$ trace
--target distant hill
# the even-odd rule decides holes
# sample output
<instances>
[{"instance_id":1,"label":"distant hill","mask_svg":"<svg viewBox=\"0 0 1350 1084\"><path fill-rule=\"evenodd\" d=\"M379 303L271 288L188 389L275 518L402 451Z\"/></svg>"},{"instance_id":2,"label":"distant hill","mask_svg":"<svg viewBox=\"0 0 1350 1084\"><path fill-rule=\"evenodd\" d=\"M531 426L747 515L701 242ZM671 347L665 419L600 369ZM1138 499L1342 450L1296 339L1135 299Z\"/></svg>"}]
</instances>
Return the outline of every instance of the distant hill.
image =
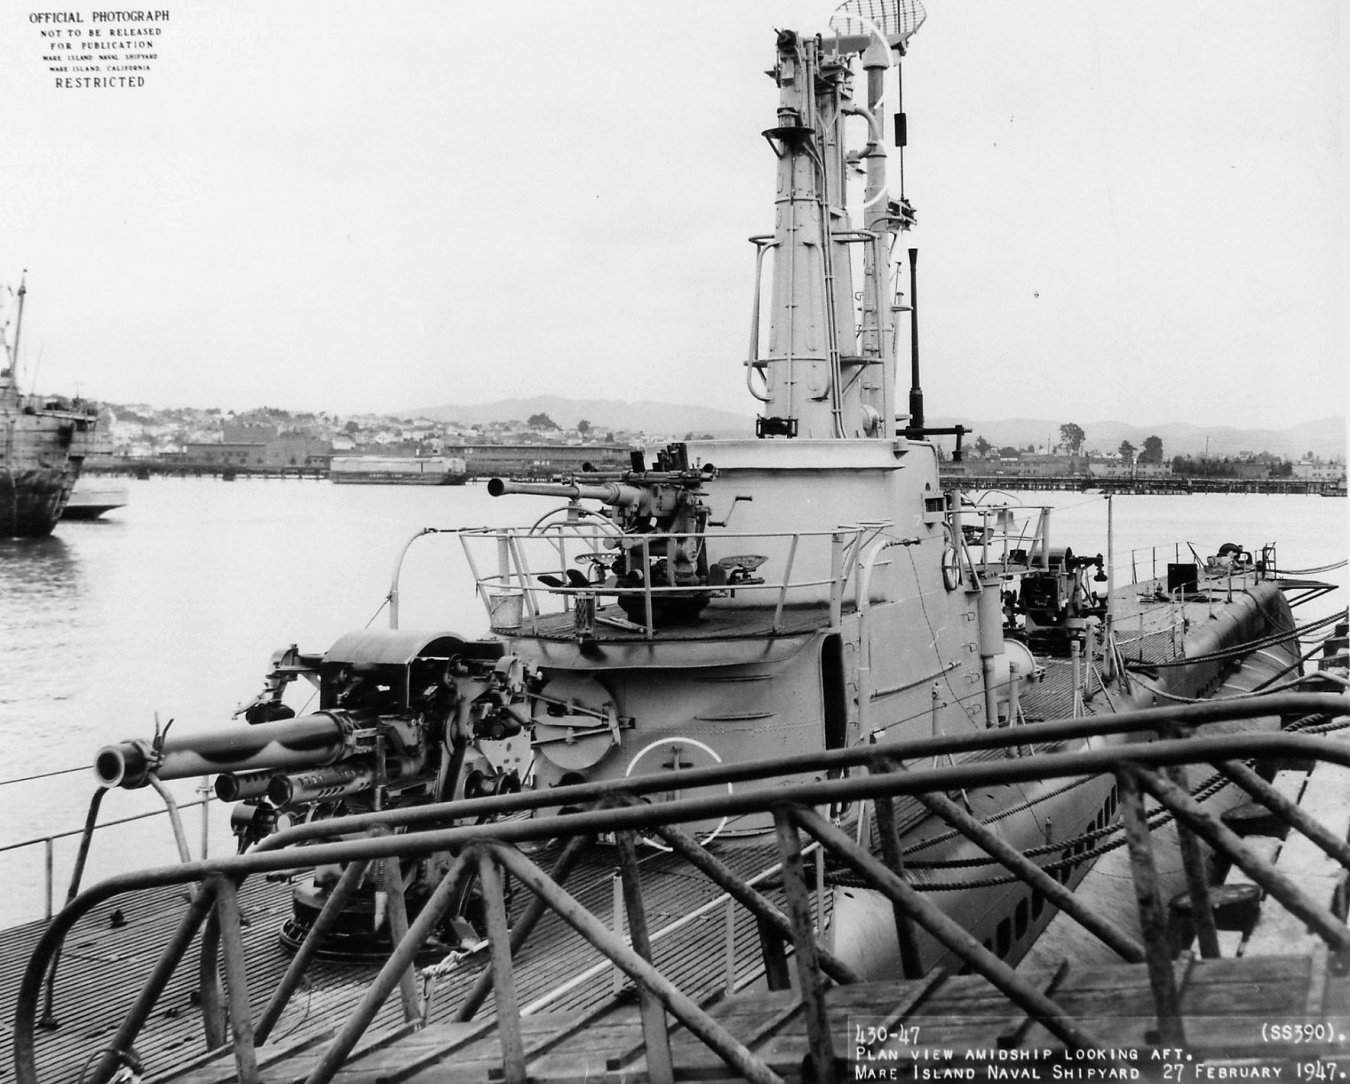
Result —
<instances>
[{"instance_id":1,"label":"distant hill","mask_svg":"<svg viewBox=\"0 0 1350 1084\"><path fill-rule=\"evenodd\" d=\"M574 428L580 420L587 419L595 430L625 430L659 434L710 433L716 436L745 436L753 434L753 416L692 405L647 401L628 402L608 399L576 399L545 395L501 400L490 403L421 407L403 413L412 416L469 424L526 420L532 415L542 413L564 428Z\"/></svg>"},{"instance_id":2,"label":"distant hill","mask_svg":"<svg viewBox=\"0 0 1350 1084\"><path fill-rule=\"evenodd\" d=\"M416 408L404 415L470 424L527 419L532 414L545 413L563 428L572 428L584 417L598 430L623 429L658 434L710 433L716 436L748 436L753 433L752 415L692 405L647 401L629 402L605 399L573 399L557 396L534 396L487 403ZM1125 439L1139 449L1150 434L1162 438L1165 456L1207 454L1213 457L1266 452L1296 461L1309 451L1324 459L1347 455L1347 420L1337 415L1281 429L1251 429L1232 427L1205 427L1182 423L1142 425L1112 421L1077 422L1086 433L1085 447L1105 453L1115 452ZM1062 420L1016 418L984 421L950 417L928 419L934 427L963 423L974 436L981 436L997 446L1057 443Z\"/></svg>"},{"instance_id":3,"label":"distant hill","mask_svg":"<svg viewBox=\"0 0 1350 1084\"><path fill-rule=\"evenodd\" d=\"M1107 453L1116 451L1125 439L1139 449L1148 436L1155 435L1162 439L1165 458L1181 455L1220 457L1265 452L1296 461L1309 451L1320 458L1345 457L1347 448L1347 426L1345 417L1329 417L1281 429L1252 429L1232 427L1205 427L1182 423L1139 425L1114 421L1077 422L1085 432L1085 448ZM1010 419L979 421L964 419L932 420L933 425L950 425L960 420L974 436L982 436L994 445L1020 447L1058 442L1061 421L1042 419Z\"/></svg>"}]
</instances>

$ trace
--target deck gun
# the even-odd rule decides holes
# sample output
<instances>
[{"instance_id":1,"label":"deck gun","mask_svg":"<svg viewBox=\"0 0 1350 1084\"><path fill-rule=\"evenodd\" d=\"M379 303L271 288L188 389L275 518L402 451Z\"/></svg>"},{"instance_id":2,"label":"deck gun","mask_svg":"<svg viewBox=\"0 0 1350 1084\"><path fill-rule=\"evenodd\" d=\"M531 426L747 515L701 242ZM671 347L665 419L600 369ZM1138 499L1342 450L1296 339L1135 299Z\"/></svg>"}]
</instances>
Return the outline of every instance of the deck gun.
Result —
<instances>
[{"instance_id":1,"label":"deck gun","mask_svg":"<svg viewBox=\"0 0 1350 1084\"><path fill-rule=\"evenodd\" d=\"M654 469L647 469L636 451L630 471L582 473L579 479L545 483L490 479L487 488L491 497L518 494L564 497L574 504L583 499L598 500L608 506L607 516L619 530L606 543L609 552L590 555L596 582L576 574L567 584L559 579L557 586L606 586L630 620L644 621L648 603L641 591L646 586L664 589L652 601L652 622L658 626L694 622L710 598L707 588L725 584L725 569L710 568L703 536L711 519L702 485L717 476L711 463L690 468L686 445L676 442L658 452Z\"/></svg>"},{"instance_id":2,"label":"deck gun","mask_svg":"<svg viewBox=\"0 0 1350 1084\"><path fill-rule=\"evenodd\" d=\"M97 755L94 768L103 787L138 788L153 781L216 775L215 791L220 800L236 802L230 818L241 851L284 824L406 805L517 792L529 761L527 688L534 679L532 669L494 640L469 640L450 633L368 629L346 634L322 655L306 654L292 645L274 656L261 693L236 713L247 724L196 735L162 733L153 740L129 740L106 746ZM387 951L387 933L373 929L379 884L372 883L334 936L328 955L352 957ZM284 943L297 943L318 912L337 871L322 869L294 889L294 917L282 933ZM404 871L409 908L416 909L448 858L438 856ZM297 678L311 683L318 694L317 710L298 715L282 698ZM467 934L457 925L444 931L448 943Z\"/></svg>"}]
</instances>

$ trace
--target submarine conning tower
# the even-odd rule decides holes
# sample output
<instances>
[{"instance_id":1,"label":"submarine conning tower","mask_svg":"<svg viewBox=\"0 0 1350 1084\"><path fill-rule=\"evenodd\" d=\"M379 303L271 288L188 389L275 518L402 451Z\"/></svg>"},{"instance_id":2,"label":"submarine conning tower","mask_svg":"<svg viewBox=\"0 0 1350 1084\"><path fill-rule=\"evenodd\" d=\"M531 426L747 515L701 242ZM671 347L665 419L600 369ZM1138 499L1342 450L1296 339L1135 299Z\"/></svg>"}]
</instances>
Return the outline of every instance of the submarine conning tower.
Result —
<instances>
[{"instance_id":1,"label":"submarine conning tower","mask_svg":"<svg viewBox=\"0 0 1350 1084\"><path fill-rule=\"evenodd\" d=\"M895 435L895 312L889 265L894 238L913 223L913 212L902 195L896 200L887 192L887 155L882 118L885 73L897 64L924 15L918 3L901 3L877 21L841 9L832 21L832 34L811 36L785 30L778 33L776 63L770 73L780 90L776 125L763 133L778 160L774 233L752 238L758 253L748 381L751 393L765 405L757 424L757 437L833 439L888 438ZM760 275L766 255L772 260L767 346L760 353ZM850 182L863 174L861 208L856 225L848 211ZM903 114L896 114L896 143L903 147ZM862 86L855 86L857 58L861 58Z\"/></svg>"}]
</instances>

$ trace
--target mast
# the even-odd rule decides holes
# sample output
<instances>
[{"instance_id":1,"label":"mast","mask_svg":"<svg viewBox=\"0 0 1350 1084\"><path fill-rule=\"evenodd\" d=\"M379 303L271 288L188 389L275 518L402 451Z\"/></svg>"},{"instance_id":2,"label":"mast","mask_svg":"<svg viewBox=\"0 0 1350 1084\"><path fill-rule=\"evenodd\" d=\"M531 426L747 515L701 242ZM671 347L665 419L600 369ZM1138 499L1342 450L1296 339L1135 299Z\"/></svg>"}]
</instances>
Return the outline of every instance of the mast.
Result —
<instances>
[{"instance_id":1,"label":"mast","mask_svg":"<svg viewBox=\"0 0 1350 1084\"><path fill-rule=\"evenodd\" d=\"M764 416L757 421L757 436L826 439L888 438L895 434L894 399L896 372L890 300L890 248L897 232L909 226L913 215L887 192L887 154L881 122L885 71L904 53L904 45L924 18L917 0L903 0L878 20L861 16L846 5L831 19L832 35L810 37L780 31L773 75L780 91L776 126L763 132L778 159L775 222L772 238L755 239L773 252L767 353L749 361L764 377ZM865 175L857 229L848 206L848 180L855 171ZM857 116L866 127L863 143L849 148L847 137L858 129L846 121ZM859 60L865 81L865 100L854 98L855 65ZM855 287L855 248L860 248L861 287Z\"/></svg>"},{"instance_id":2,"label":"mast","mask_svg":"<svg viewBox=\"0 0 1350 1084\"><path fill-rule=\"evenodd\" d=\"M5 370L6 374L12 377L17 387L17 369L23 318L23 312L26 294L26 269L21 277L20 285L16 293L17 299L13 344L5 343L7 356Z\"/></svg>"}]
</instances>

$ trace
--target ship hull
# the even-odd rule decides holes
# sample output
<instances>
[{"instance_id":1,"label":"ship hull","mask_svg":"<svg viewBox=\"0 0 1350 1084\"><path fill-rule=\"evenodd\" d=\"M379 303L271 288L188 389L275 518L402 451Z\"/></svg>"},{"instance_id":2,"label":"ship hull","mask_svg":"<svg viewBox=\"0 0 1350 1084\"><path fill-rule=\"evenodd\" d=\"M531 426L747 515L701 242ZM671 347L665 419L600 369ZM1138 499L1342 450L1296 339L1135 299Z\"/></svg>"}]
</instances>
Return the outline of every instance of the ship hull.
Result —
<instances>
[{"instance_id":1,"label":"ship hull","mask_svg":"<svg viewBox=\"0 0 1350 1084\"><path fill-rule=\"evenodd\" d=\"M126 485L91 482L86 478L76 484L62 514L64 520L90 520L98 518L110 511L123 507L128 503L129 493Z\"/></svg>"},{"instance_id":2,"label":"ship hull","mask_svg":"<svg viewBox=\"0 0 1350 1084\"><path fill-rule=\"evenodd\" d=\"M50 533L63 513L87 455L92 451L97 418L88 407L76 402L19 394L9 368L0 372L0 537L42 537Z\"/></svg>"},{"instance_id":3,"label":"ship hull","mask_svg":"<svg viewBox=\"0 0 1350 1084\"><path fill-rule=\"evenodd\" d=\"M329 477L334 484L382 484L442 486L465 484L468 476L463 460L451 457L339 456L330 462Z\"/></svg>"},{"instance_id":4,"label":"ship hull","mask_svg":"<svg viewBox=\"0 0 1350 1084\"><path fill-rule=\"evenodd\" d=\"M1165 670L1156 685L1166 697L1222 699L1245 693L1298 663L1299 653L1292 612L1283 593L1270 581L1253 584L1214 613L1211 622L1186 637L1182 655L1197 661ZM966 796L979 819L998 824L1000 837L1023 853L1047 852L1041 862L1064 860L1075 854L1075 842L1114 823L1119 799L1113 777L1097 776L1066 792L1060 779ZM986 864L973 867L970 887L928 893L929 899L1007 963L1016 964L1035 944L1058 913L1025 883L1003 875L1003 885L978 885L973 881L1007 873L1002 868ZM898 973L901 965L892 904L882 893L863 887L834 888L828 942L838 957L851 964L865 979L887 979ZM1135 899L1119 895L1118 886L1129 870L1114 868L1115 876L1107 890L1094 900L1094 907L1122 927L1139 935ZM1116 688L1114 706L1107 714L1147 709L1163 703L1152 690L1136 683L1130 694ZM971 841L959 839L946 849L919 851L926 861L979 860L985 853ZM1279 718L1261 717L1206 726L1206 735L1279 729ZM924 972L935 966L959 967L961 962L926 936L918 946ZM1207 812L1216 817L1248 797L1232 785L1220 788L1203 802ZM1069 919L1059 921L1073 930L1073 952L1078 959L1089 950L1111 960L1111 952ZM1289 637L1258 652L1243 653L1236 666L1206 659L1282 633ZM1064 885L1076 891L1097 865L1090 857L1061 874ZM932 819L904 835L900 846L942 833L947 825ZM1185 890L1180 861L1159 879L1166 894ZM926 880L960 881L960 874L911 872L920 888ZM1200 787L1209 773L1195 767L1184 769L1189 789ZM1171 824L1157 833L1156 846L1175 848L1175 827ZM1033 815L1007 816L1018 805L1040 811ZM1058 851L1046 852L1046 836L1065 842ZM1124 862L1125 850L1109 855ZM1228 668L1245 681L1235 684Z\"/></svg>"},{"instance_id":5,"label":"ship hull","mask_svg":"<svg viewBox=\"0 0 1350 1084\"><path fill-rule=\"evenodd\" d=\"M50 534L65 510L71 491L78 476L78 466L70 464L60 468L7 469L0 472L0 537L40 537Z\"/></svg>"},{"instance_id":6,"label":"ship hull","mask_svg":"<svg viewBox=\"0 0 1350 1084\"><path fill-rule=\"evenodd\" d=\"M445 486L464 485L467 481L467 475L443 475L387 474L372 473L361 475L346 474L332 476L332 480L335 484L376 485L408 485Z\"/></svg>"}]
</instances>

